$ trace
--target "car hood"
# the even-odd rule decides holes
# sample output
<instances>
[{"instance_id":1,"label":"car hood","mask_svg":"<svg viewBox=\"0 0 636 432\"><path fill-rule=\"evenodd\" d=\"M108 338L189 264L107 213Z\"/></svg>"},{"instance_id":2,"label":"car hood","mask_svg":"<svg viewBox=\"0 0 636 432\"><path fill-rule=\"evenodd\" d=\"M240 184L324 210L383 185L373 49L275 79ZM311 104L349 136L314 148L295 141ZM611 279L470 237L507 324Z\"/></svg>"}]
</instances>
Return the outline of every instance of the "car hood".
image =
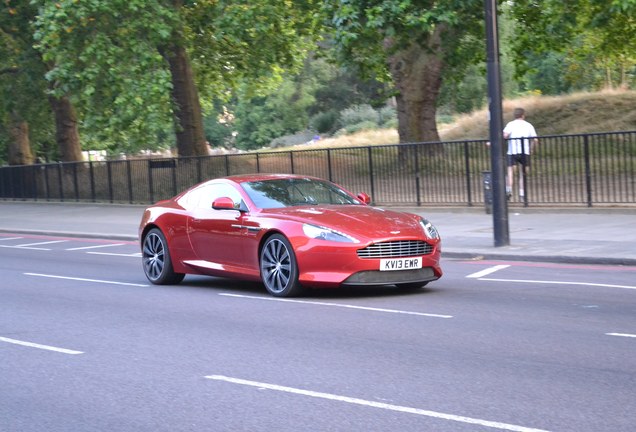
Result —
<instances>
[{"instance_id":1,"label":"car hood","mask_svg":"<svg viewBox=\"0 0 636 432\"><path fill-rule=\"evenodd\" d=\"M419 222L420 218L418 215L387 210L375 207L358 205L336 205L332 206L302 206L263 210L261 215L270 217L296 221L334 229L348 234L360 239L368 238L377 239L392 237L422 237L423 231Z\"/></svg>"}]
</instances>

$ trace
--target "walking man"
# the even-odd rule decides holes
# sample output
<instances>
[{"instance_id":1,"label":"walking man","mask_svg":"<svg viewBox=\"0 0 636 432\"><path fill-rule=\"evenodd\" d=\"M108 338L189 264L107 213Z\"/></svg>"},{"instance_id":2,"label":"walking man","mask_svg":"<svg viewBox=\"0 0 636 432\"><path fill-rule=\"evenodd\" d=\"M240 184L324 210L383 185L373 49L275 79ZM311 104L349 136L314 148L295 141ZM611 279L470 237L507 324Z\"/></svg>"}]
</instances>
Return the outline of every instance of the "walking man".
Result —
<instances>
[{"instance_id":1,"label":"walking man","mask_svg":"<svg viewBox=\"0 0 636 432\"><path fill-rule=\"evenodd\" d=\"M504 138L508 140L507 162L508 168L508 172L506 186L506 195L509 200L512 195L512 188L517 165L521 166L519 173L519 196L522 201L525 195L523 179L525 170L526 174L530 166L530 156L531 152L538 143L537 135L535 129L532 124L525 120L525 110L522 108L515 108L514 113L514 120L510 121L505 127L503 133Z\"/></svg>"}]
</instances>

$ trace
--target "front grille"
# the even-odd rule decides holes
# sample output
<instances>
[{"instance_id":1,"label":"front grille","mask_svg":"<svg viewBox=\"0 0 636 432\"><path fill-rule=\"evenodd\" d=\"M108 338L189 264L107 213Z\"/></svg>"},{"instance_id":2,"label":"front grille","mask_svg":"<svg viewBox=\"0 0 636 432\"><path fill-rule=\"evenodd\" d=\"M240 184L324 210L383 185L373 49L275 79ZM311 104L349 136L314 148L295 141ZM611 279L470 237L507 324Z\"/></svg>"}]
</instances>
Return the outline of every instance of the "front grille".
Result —
<instances>
[{"instance_id":1,"label":"front grille","mask_svg":"<svg viewBox=\"0 0 636 432\"><path fill-rule=\"evenodd\" d=\"M367 259L392 258L401 257L418 256L430 254L433 250L433 246L426 242L414 240L404 240L400 241L383 242L372 244L363 249L359 249L357 253L360 258Z\"/></svg>"},{"instance_id":2,"label":"front grille","mask_svg":"<svg viewBox=\"0 0 636 432\"><path fill-rule=\"evenodd\" d=\"M344 285L358 285L362 286L367 285L383 285L420 282L423 286L427 282L438 279L435 275L433 268L429 267L425 267L421 269L394 271L381 271L377 270L371 271L363 271L355 273L341 283Z\"/></svg>"}]
</instances>

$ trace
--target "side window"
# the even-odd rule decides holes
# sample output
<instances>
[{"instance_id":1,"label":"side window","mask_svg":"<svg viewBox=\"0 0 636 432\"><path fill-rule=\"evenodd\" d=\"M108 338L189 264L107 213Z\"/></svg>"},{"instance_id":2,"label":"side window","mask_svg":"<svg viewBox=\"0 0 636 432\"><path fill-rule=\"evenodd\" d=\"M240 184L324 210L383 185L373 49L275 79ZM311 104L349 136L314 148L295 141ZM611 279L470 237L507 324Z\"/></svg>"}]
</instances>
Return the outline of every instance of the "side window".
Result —
<instances>
[{"instance_id":1,"label":"side window","mask_svg":"<svg viewBox=\"0 0 636 432\"><path fill-rule=\"evenodd\" d=\"M232 199L236 205L240 204L242 200L240 193L232 186L225 184L214 184L206 186L199 197L196 207L203 209L211 209L213 201L221 197L228 197Z\"/></svg>"},{"instance_id":2,"label":"side window","mask_svg":"<svg viewBox=\"0 0 636 432\"><path fill-rule=\"evenodd\" d=\"M206 185L198 188L191 191L186 195L179 200L179 204L185 208L191 210L197 207L202 195L204 195L207 188Z\"/></svg>"},{"instance_id":3,"label":"side window","mask_svg":"<svg viewBox=\"0 0 636 432\"><path fill-rule=\"evenodd\" d=\"M208 184L200 187L190 192L182 204L189 209L212 209L212 204L215 199L222 197L228 197L232 199L235 204L241 203L242 198L239 192L235 190L232 186L224 184Z\"/></svg>"}]
</instances>

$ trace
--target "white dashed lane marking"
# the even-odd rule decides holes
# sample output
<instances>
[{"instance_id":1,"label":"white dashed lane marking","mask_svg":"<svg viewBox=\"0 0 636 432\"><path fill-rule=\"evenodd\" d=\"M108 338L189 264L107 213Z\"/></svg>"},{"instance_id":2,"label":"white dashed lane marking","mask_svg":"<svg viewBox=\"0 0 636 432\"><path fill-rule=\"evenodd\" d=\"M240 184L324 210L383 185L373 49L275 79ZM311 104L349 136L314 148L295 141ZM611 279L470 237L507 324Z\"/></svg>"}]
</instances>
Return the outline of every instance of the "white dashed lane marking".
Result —
<instances>
[{"instance_id":1,"label":"white dashed lane marking","mask_svg":"<svg viewBox=\"0 0 636 432\"><path fill-rule=\"evenodd\" d=\"M438 318L453 318L453 315L447 315L427 313L392 309L378 308L346 304L299 300L288 299L269 297L264 297L223 293L218 294L224 296L238 298L250 299L268 301L284 302L332 307L336 307L387 313L411 315Z\"/></svg>"},{"instance_id":2,"label":"white dashed lane marking","mask_svg":"<svg viewBox=\"0 0 636 432\"><path fill-rule=\"evenodd\" d=\"M51 351L67 354L75 355L84 353L80 351L72 350L63 348L40 344L24 341L8 338L0 337L0 341L13 344L18 345L34 348Z\"/></svg>"},{"instance_id":3,"label":"white dashed lane marking","mask_svg":"<svg viewBox=\"0 0 636 432\"><path fill-rule=\"evenodd\" d=\"M469 278L481 278L488 275L500 270L510 267L510 265L497 265L475 273L469 275L465 277Z\"/></svg>"},{"instance_id":4,"label":"white dashed lane marking","mask_svg":"<svg viewBox=\"0 0 636 432\"><path fill-rule=\"evenodd\" d=\"M211 375L205 377L207 379L270 390L284 392L304 396L369 407L403 413L417 415L475 425L503 430L519 432L547 432L545 430L498 422L433 411L406 406L402 406L340 395L302 389L236 378L219 375Z\"/></svg>"}]
</instances>

